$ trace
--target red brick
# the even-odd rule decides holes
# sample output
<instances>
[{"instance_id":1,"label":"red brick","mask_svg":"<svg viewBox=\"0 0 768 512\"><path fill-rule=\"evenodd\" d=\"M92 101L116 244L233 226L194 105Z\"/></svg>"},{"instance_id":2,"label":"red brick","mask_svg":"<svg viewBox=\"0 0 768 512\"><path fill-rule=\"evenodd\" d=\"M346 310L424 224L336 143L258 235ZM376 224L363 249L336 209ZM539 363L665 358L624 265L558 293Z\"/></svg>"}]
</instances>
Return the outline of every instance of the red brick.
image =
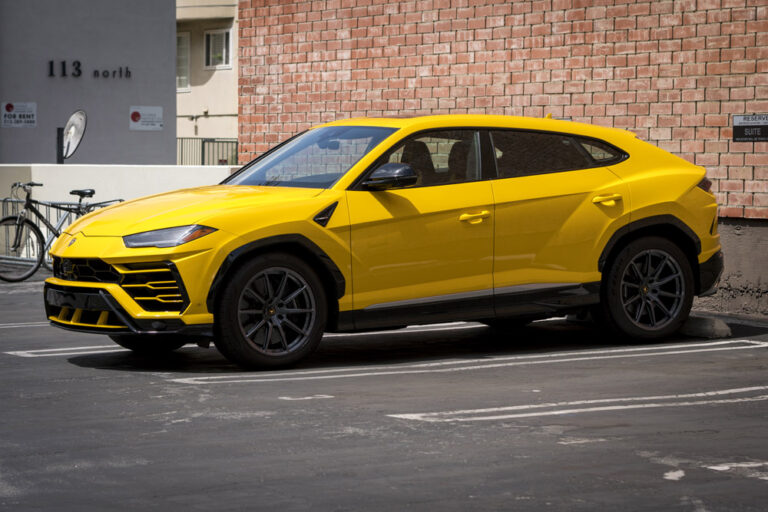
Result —
<instances>
[{"instance_id":1,"label":"red brick","mask_svg":"<svg viewBox=\"0 0 768 512\"><path fill-rule=\"evenodd\" d=\"M740 207L726 206L720 206L719 213L720 217L744 217L744 208Z\"/></svg>"},{"instance_id":2,"label":"red brick","mask_svg":"<svg viewBox=\"0 0 768 512\"><path fill-rule=\"evenodd\" d=\"M662 0L623 3L559 0L504 2L433 0L359 6L351 0L266 6L268 0L255 0L241 5L239 77L241 161L263 151L289 134L322 121L344 117L398 114L401 110L411 113L487 113L539 115L550 112L597 124L627 128L690 160L708 166L712 177L726 178L719 196L725 202L723 215L757 215L766 208L756 202L766 197L768 143L732 143L732 114L768 112L768 6L756 6L755 0ZM734 184L746 183L747 190L726 190ZM755 206L748 206L748 195L754 194Z\"/></svg>"},{"instance_id":3,"label":"red brick","mask_svg":"<svg viewBox=\"0 0 768 512\"><path fill-rule=\"evenodd\" d=\"M719 187L720 191L735 192L743 192L744 188L744 181L740 180L720 180Z\"/></svg>"},{"instance_id":4,"label":"red brick","mask_svg":"<svg viewBox=\"0 0 768 512\"><path fill-rule=\"evenodd\" d=\"M768 206L763 207L748 207L744 208L744 217L748 218L763 219L768 219Z\"/></svg>"}]
</instances>

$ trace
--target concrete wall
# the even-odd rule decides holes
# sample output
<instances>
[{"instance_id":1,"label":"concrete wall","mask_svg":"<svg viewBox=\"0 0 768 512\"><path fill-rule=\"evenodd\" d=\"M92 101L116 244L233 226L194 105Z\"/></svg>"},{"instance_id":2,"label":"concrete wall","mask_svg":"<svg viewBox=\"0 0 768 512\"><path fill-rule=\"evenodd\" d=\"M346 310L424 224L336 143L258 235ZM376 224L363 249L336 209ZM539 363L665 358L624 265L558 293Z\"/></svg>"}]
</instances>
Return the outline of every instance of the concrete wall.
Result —
<instances>
[{"instance_id":1,"label":"concrete wall","mask_svg":"<svg viewBox=\"0 0 768 512\"><path fill-rule=\"evenodd\" d=\"M233 169L227 166L180 166L80 165L39 165L0 165L0 197L9 196L11 183L35 181L45 185L34 189L33 198L45 201L55 201L76 202L78 198L69 194L70 189L94 188L96 192L95 196L87 201L103 201L117 198L130 199L177 189L216 184L229 175Z\"/></svg>"},{"instance_id":2,"label":"concrete wall","mask_svg":"<svg viewBox=\"0 0 768 512\"><path fill-rule=\"evenodd\" d=\"M0 163L55 163L56 127L63 127L72 112L82 108L88 114L88 124L83 141L69 163L110 164L175 164L176 112L175 81L175 6L173 0L65 0L0 0L0 102L35 102L37 106L37 126L33 128L0 128ZM131 106L159 106L163 108L164 128L158 132L129 130ZM80 76L75 76L75 62L79 62ZM66 65L67 76L62 76L62 60ZM50 76L49 62L53 60L53 76Z\"/></svg>"},{"instance_id":3,"label":"concrete wall","mask_svg":"<svg viewBox=\"0 0 768 512\"><path fill-rule=\"evenodd\" d=\"M768 315L768 255L768 223L744 219L721 219L719 228L725 259L725 268L717 295L696 299L694 307L698 309L749 315Z\"/></svg>"}]
</instances>

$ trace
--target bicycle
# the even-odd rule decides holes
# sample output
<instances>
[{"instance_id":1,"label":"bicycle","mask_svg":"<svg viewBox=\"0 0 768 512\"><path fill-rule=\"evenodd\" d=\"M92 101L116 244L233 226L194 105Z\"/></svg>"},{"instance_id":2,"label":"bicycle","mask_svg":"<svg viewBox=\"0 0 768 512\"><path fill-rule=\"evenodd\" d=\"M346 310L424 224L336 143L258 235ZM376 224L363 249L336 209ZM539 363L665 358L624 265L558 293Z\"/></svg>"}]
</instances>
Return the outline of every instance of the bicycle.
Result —
<instances>
[{"instance_id":1,"label":"bicycle","mask_svg":"<svg viewBox=\"0 0 768 512\"><path fill-rule=\"evenodd\" d=\"M73 220L96 209L123 201L118 199L94 203L83 203L83 199L91 197L96 193L93 189L71 190L70 194L80 197L77 203L45 202L32 199L32 189L43 184L34 182L22 183L18 182L11 185L11 200L23 201L17 196L20 189L25 192L22 209L16 214L0 218L0 280L11 282L23 281L33 275L45 261L45 257L53 242L61 233L62 229L69 224L69 220L74 216ZM55 226L39 210L37 206L47 206L63 212ZM45 239L39 227L29 218L29 213L35 216L49 231L50 235Z\"/></svg>"}]
</instances>

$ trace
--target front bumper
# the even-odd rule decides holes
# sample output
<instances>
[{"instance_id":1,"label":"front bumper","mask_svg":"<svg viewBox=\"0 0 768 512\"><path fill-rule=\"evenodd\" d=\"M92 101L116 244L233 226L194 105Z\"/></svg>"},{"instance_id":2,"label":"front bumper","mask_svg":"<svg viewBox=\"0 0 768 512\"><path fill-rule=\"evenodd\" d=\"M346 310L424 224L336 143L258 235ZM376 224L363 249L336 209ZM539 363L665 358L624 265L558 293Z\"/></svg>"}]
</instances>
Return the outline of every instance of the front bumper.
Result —
<instances>
[{"instance_id":1,"label":"front bumper","mask_svg":"<svg viewBox=\"0 0 768 512\"><path fill-rule=\"evenodd\" d=\"M715 294L724 269L724 256L722 251L718 251L705 262L699 264L699 291L698 296L709 296Z\"/></svg>"},{"instance_id":2,"label":"front bumper","mask_svg":"<svg viewBox=\"0 0 768 512\"><path fill-rule=\"evenodd\" d=\"M186 325L180 318L133 318L106 289L89 287L67 286L45 283L44 296L46 315L52 325L69 330L107 334L176 334L207 338L213 335L211 324Z\"/></svg>"}]
</instances>

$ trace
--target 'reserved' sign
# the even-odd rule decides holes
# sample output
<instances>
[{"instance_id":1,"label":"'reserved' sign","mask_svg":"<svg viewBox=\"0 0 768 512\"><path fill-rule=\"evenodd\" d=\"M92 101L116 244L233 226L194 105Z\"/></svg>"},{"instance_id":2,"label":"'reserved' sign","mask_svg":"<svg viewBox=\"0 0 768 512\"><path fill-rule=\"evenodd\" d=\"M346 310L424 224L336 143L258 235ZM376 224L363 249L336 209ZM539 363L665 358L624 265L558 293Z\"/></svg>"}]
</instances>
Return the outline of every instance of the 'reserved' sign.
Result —
<instances>
[{"instance_id":1,"label":"'reserved' sign","mask_svg":"<svg viewBox=\"0 0 768 512\"><path fill-rule=\"evenodd\" d=\"M733 115L733 142L755 142L768 141L768 114L759 114L755 115Z\"/></svg>"}]
</instances>

